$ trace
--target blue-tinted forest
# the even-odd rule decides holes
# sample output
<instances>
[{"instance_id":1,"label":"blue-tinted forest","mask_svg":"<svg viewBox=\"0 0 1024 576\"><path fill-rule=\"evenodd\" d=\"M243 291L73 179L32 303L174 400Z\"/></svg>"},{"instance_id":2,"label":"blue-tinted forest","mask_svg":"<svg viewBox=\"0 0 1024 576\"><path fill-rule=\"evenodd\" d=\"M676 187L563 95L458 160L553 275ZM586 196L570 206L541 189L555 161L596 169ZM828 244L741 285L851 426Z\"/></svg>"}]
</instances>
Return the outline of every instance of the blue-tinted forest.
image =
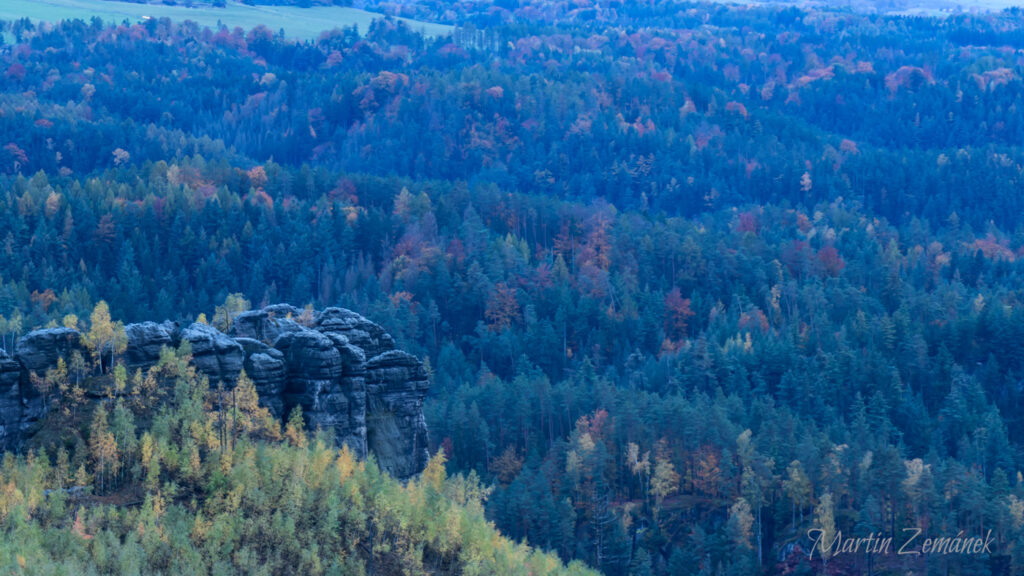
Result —
<instances>
[{"instance_id":1,"label":"blue-tinted forest","mask_svg":"<svg viewBox=\"0 0 1024 576\"><path fill-rule=\"evenodd\" d=\"M451 37L427 39L388 19L363 34L338 29L313 42L291 42L269 29L213 30L162 20L133 24L6 22L8 43L0 47L0 329L5 347L32 328L76 322L84 328L101 299L116 320L192 320L240 294L254 307L278 302L349 307L382 324L405 349L429 361L433 385L426 409L432 454L443 454L449 474L487 493L471 499L502 534L612 575L953 573L1008 574L1024 560L1024 263L1024 11L927 19L767 7L667 3L502 1L377 4L379 11L459 25ZM847 535L896 534L916 526L937 535L990 534L997 543L991 556L807 558L809 529L830 527ZM3 486L54 485L57 455L51 448L41 473L38 454L8 458L0 472L0 520L8 514ZM176 464L162 473L214 491L233 485L208 466L168 448ZM140 440L119 443L125 484L147 482ZM204 505L181 500L181 533L202 541ZM87 443L64 453L67 468L95 475L97 449ZM376 573L432 574L430 565L395 562ZM420 555L456 572L445 541ZM315 448L295 442L289 458L316 458ZM108 520L93 520L122 544L129 538ZM80 544L80 561L97 556L95 539ZM168 411L164 429L185 426ZM25 520L61 529L54 518Z\"/></svg>"}]
</instances>

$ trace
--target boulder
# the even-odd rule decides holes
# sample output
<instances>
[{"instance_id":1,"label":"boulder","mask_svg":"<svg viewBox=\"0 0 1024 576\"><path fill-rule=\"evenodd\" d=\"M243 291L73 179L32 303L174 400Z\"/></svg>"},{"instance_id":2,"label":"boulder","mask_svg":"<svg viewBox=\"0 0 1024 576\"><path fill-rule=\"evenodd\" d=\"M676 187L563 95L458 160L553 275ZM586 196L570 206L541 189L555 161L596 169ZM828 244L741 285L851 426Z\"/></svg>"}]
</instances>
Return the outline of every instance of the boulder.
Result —
<instances>
[{"instance_id":1,"label":"boulder","mask_svg":"<svg viewBox=\"0 0 1024 576\"><path fill-rule=\"evenodd\" d=\"M274 347L282 353L288 368L289 378L297 378L311 380L329 380L339 378L343 368L341 357L330 338L323 334L310 329L282 334L274 343Z\"/></svg>"},{"instance_id":2,"label":"boulder","mask_svg":"<svg viewBox=\"0 0 1024 576\"><path fill-rule=\"evenodd\" d=\"M190 342L192 351L193 362L197 369L207 375L210 379L212 387L222 382L226 387L233 387L243 367L244 357L244 351L241 344L209 325L199 323L195 323L181 332L181 340Z\"/></svg>"},{"instance_id":3,"label":"boulder","mask_svg":"<svg viewBox=\"0 0 1024 576\"><path fill-rule=\"evenodd\" d=\"M347 337L338 333L333 333L329 332L325 334L330 340L341 356L343 364L343 372L347 374L352 374L356 373L361 374L365 372L366 354L361 348L352 344Z\"/></svg>"}]
</instances>

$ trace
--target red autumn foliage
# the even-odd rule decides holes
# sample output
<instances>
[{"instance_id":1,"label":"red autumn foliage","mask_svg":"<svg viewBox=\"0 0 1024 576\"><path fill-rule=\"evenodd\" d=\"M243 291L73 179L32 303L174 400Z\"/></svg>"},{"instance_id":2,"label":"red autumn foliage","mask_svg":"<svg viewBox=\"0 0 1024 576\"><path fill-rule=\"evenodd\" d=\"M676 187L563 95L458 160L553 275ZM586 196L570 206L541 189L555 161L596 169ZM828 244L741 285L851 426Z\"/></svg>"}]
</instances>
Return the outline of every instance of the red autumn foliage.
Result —
<instances>
[{"instance_id":1,"label":"red autumn foliage","mask_svg":"<svg viewBox=\"0 0 1024 576\"><path fill-rule=\"evenodd\" d=\"M845 267L845 262L839 254L835 247L832 244L822 247L818 252L817 257L825 273L831 277L836 277Z\"/></svg>"},{"instance_id":2,"label":"red autumn foliage","mask_svg":"<svg viewBox=\"0 0 1024 576\"><path fill-rule=\"evenodd\" d=\"M665 316L665 329L670 338L677 339L685 338L687 333L688 321L695 313L690 309L691 300L688 298L682 298L680 289L676 286L666 295L665 300L666 315Z\"/></svg>"}]
</instances>

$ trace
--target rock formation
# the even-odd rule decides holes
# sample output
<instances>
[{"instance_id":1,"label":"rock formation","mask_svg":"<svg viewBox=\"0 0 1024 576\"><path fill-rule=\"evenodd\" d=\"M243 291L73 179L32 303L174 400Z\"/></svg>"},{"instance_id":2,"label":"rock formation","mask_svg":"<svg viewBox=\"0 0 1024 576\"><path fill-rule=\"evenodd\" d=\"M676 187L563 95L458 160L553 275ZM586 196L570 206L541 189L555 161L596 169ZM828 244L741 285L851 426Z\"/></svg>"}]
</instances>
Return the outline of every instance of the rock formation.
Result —
<instances>
[{"instance_id":1,"label":"rock formation","mask_svg":"<svg viewBox=\"0 0 1024 576\"><path fill-rule=\"evenodd\" d=\"M425 419L421 408L429 385L424 365L416 358L395 348L394 340L380 326L349 310L333 307L317 313L281 304L236 315L228 335L199 322L183 328L172 322L145 322L126 326L127 348L118 358L131 372L156 365L163 347L175 348L186 342L190 345L194 367L210 379L211 386L234 387L243 369L253 381L261 401L278 419L285 419L295 406L301 406L309 428L330 431L339 445L346 444L361 458L372 452L382 468L403 479L422 471L427 460ZM0 350L0 447L17 450L31 434L34 423L44 416L46 403L32 382L31 373L41 376L61 358L68 362L76 349L88 358L80 333L72 329L60 328L33 331L18 340L13 357Z\"/></svg>"},{"instance_id":2,"label":"rock formation","mask_svg":"<svg viewBox=\"0 0 1024 576\"><path fill-rule=\"evenodd\" d=\"M50 368L56 366L59 358L63 358L69 362L72 351L77 350L87 358L88 353L82 341L80 333L76 330L68 328L55 328L33 331L18 340L15 346L15 356L26 372L34 372L41 376Z\"/></svg>"},{"instance_id":3,"label":"rock formation","mask_svg":"<svg viewBox=\"0 0 1024 576\"><path fill-rule=\"evenodd\" d=\"M423 469L427 462L426 437L427 430L421 402L430 386L425 368L418 359L400 350L389 350L367 361L366 372L367 415L366 422L368 449L382 461L395 462L394 475L402 477L412 475ZM409 403L408 398L420 398L419 402ZM412 455L413 459L403 458L407 454Z\"/></svg>"},{"instance_id":4,"label":"rock formation","mask_svg":"<svg viewBox=\"0 0 1024 576\"><path fill-rule=\"evenodd\" d=\"M0 426L9 431L7 447L16 446L45 414L47 403L30 378L31 373L43 378L47 370L56 366L61 357L69 364L73 352L77 351L85 358L89 358L89 353L84 344L80 332L69 328L54 328L31 332L18 340L15 346L15 360L20 364L19 391L21 410L16 420L5 420L0 422Z\"/></svg>"},{"instance_id":5,"label":"rock formation","mask_svg":"<svg viewBox=\"0 0 1024 576\"><path fill-rule=\"evenodd\" d=\"M160 324L153 322L145 322L136 324L131 324L125 327L128 343L123 359L126 368L131 374L137 369L145 369L157 363L162 349L175 346L175 337L178 327L175 323L167 322Z\"/></svg>"},{"instance_id":6,"label":"rock formation","mask_svg":"<svg viewBox=\"0 0 1024 576\"><path fill-rule=\"evenodd\" d=\"M282 352L260 341L247 338L237 338L236 342L242 345L245 358L243 365L245 372L253 381L262 405L266 406L274 415L279 417L285 413L285 408L283 396L287 375L287 370Z\"/></svg>"},{"instance_id":7,"label":"rock formation","mask_svg":"<svg viewBox=\"0 0 1024 576\"><path fill-rule=\"evenodd\" d=\"M222 382L226 387L232 387L236 382L243 367L245 356L242 345L213 327L206 324L195 323L180 332L180 340L190 342L193 362L198 370L206 374L210 379L212 387Z\"/></svg>"},{"instance_id":8,"label":"rock formation","mask_svg":"<svg viewBox=\"0 0 1024 576\"><path fill-rule=\"evenodd\" d=\"M7 446L20 434L19 430L22 410L22 402L19 383L21 376L21 365L5 352L0 351L0 446Z\"/></svg>"}]
</instances>

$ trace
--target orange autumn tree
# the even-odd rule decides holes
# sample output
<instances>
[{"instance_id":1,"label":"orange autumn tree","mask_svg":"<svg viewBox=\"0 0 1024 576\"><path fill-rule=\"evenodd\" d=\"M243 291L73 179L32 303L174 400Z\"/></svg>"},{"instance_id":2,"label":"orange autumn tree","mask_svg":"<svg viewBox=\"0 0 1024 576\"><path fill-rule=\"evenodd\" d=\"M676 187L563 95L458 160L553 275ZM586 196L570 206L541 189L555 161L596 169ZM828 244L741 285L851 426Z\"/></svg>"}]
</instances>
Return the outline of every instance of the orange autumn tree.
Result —
<instances>
[{"instance_id":1,"label":"orange autumn tree","mask_svg":"<svg viewBox=\"0 0 1024 576\"><path fill-rule=\"evenodd\" d=\"M680 288L675 287L665 296L665 325L666 337L674 341L680 341L686 339L689 319L696 314L690 308L691 300L688 298L682 298Z\"/></svg>"},{"instance_id":2,"label":"orange autumn tree","mask_svg":"<svg viewBox=\"0 0 1024 576\"><path fill-rule=\"evenodd\" d=\"M520 308L515 289L504 283L498 283L488 302L485 314L490 329L495 332L501 332L508 328L520 318Z\"/></svg>"}]
</instances>

